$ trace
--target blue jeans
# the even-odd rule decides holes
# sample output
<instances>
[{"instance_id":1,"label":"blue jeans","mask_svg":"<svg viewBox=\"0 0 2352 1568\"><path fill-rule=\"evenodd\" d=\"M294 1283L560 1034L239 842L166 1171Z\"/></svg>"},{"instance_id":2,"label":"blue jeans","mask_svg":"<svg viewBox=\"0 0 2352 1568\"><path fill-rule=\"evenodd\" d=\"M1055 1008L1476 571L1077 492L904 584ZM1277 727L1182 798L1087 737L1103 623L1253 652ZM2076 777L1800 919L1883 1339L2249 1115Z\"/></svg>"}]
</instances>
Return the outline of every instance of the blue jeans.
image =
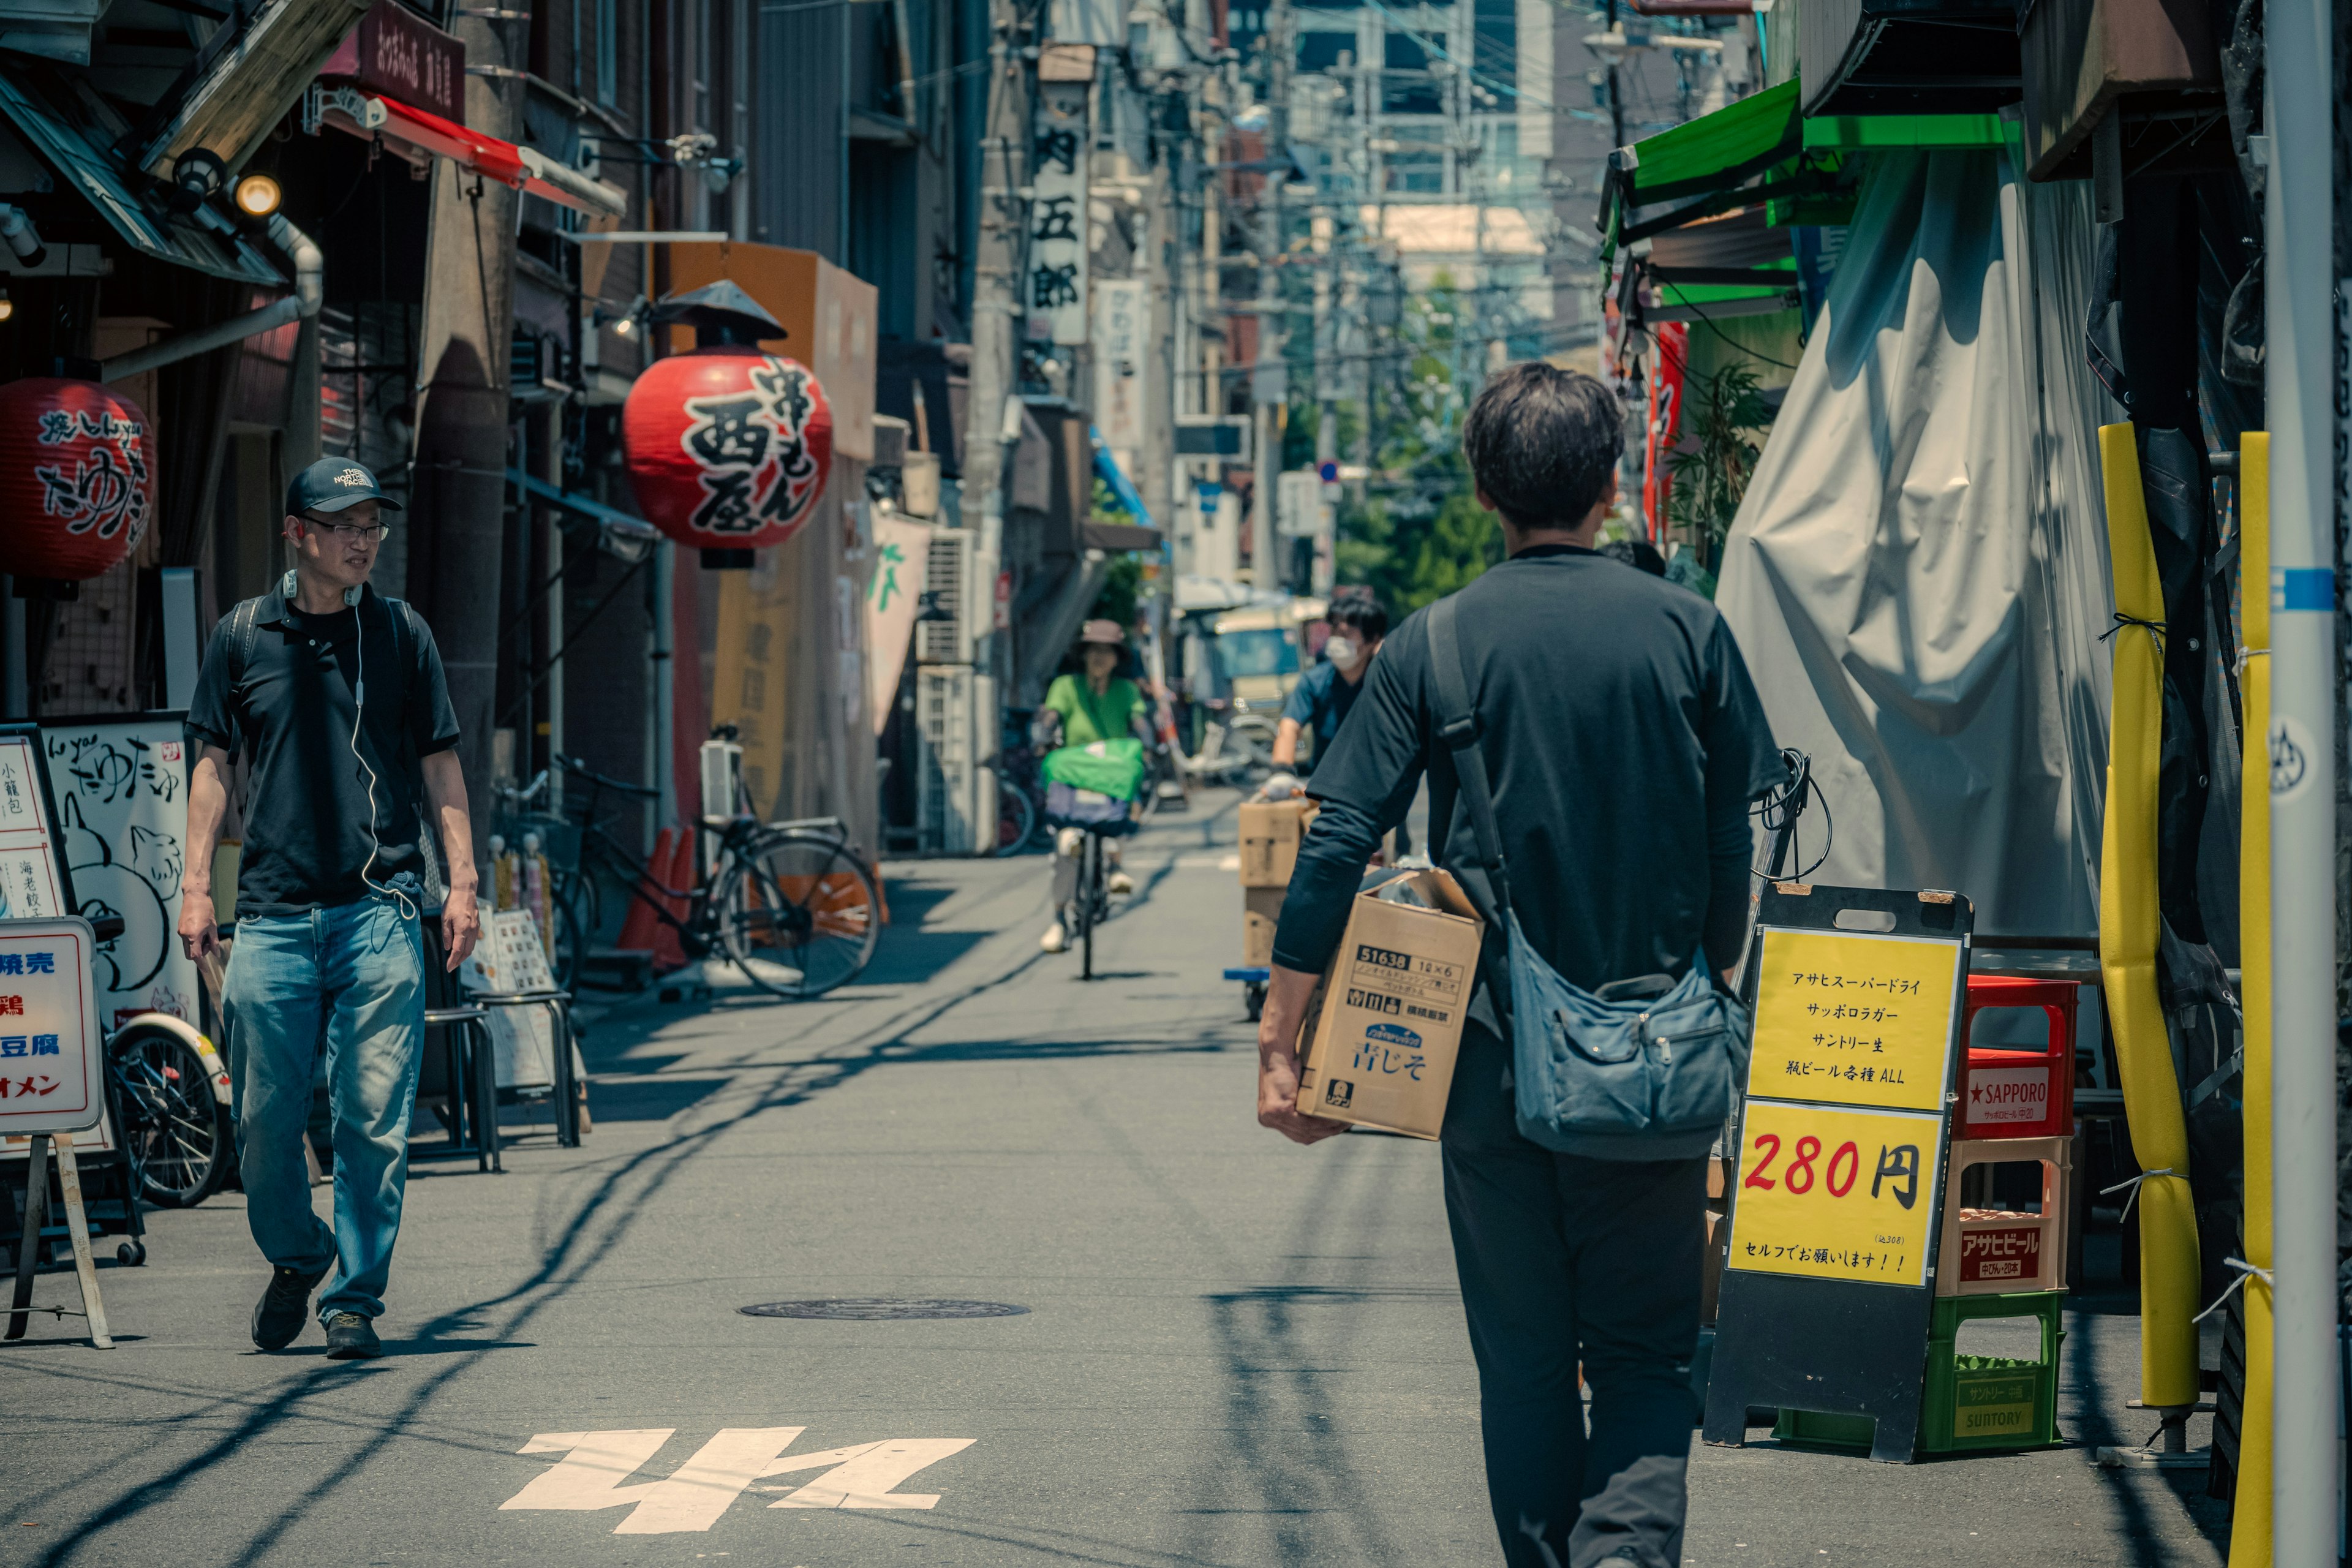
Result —
<instances>
[{"instance_id":1,"label":"blue jeans","mask_svg":"<svg viewBox=\"0 0 2352 1568\"><path fill-rule=\"evenodd\" d=\"M373 898L286 917L247 917L238 921L223 993L241 1170L251 1234L269 1263L317 1275L338 1263L340 1279L317 1305L321 1322L338 1311L381 1315L407 1174L407 1136L417 1079L425 1012L422 939L418 924L391 898ZM331 1232L314 1213L302 1145L310 1112L319 1051L323 1046L332 1116L334 1224Z\"/></svg>"}]
</instances>

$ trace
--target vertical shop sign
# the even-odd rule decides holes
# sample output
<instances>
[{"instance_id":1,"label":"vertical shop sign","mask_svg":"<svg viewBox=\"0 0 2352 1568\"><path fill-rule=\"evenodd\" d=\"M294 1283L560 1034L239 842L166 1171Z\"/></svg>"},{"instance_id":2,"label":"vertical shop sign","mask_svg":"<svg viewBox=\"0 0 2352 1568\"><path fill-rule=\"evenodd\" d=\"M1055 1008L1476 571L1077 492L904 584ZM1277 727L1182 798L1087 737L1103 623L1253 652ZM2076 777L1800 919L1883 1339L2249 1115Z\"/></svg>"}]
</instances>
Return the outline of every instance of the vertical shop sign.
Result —
<instances>
[{"instance_id":1,"label":"vertical shop sign","mask_svg":"<svg viewBox=\"0 0 2352 1568\"><path fill-rule=\"evenodd\" d=\"M1095 358L1097 386L1096 411L1104 445L1118 453L1134 453L1144 445L1143 381L1141 374L1145 339L1145 284L1139 279L1106 279L1095 283Z\"/></svg>"},{"instance_id":2,"label":"vertical shop sign","mask_svg":"<svg viewBox=\"0 0 2352 1568\"><path fill-rule=\"evenodd\" d=\"M1087 268L1089 228L1088 200L1088 102L1091 82L1042 82L1032 151L1033 189L1026 295L1031 321L1044 321L1046 341L1060 346L1084 345L1088 340Z\"/></svg>"}]
</instances>

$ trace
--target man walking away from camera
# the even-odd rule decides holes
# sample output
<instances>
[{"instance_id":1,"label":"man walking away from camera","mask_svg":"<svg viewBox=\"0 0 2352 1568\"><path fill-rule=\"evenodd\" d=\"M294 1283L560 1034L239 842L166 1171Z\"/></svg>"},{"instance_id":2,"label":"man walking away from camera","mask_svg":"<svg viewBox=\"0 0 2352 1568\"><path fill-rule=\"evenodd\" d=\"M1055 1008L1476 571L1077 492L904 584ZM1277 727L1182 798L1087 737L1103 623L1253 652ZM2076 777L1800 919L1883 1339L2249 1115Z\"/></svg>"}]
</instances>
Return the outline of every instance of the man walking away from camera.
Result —
<instances>
[{"instance_id":1,"label":"man walking away from camera","mask_svg":"<svg viewBox=\"0 0 2352 1568\"><path fill-rule=\"evenodd\" d=\"M210 874L227 801L226 772L240 752L249 760L234 941L223 991L249 1228L274 1273L251 1319L253 1342L267 1352L284 1348L301 1333L312 1291L336 1264L340 1278L317 1308L332 1360L371 1359L383 1353L376 1331L404 1194L408 1123L416 1085L425 1006L420 910L426 810L446 860L448 894L439 920L451 971L478 940L477 881L455 720L433 637L415 611L367 585L394 503L362 464L333 458L309 466L289 487L283 531L298 563L271 594L240 604L215 627L187 722L199 751L191 782L181 941L197 961L219 947ZM333 1117L333 1226L314 1215L303 1149L321 1048Z\"/></svg>"},{"instance_id":2,"label":"man walking away from camera","mask_svg":"<svg viewBox=\"0 0 2352 1568\"><path fill-rule=\"evenodd\" d=\"M1425 611L1394 631L1309 788L1324 807L1303 845L1277 932L1261 1029L1260 1121L1306 1143L1346 1129L1296 1110L1298 1032L1314 986L1339 943L1368 855L1429 776L1433 858L1466 887L1490 921L1442 1136L1446 1205L1482 1394L1482 1426L1491 1504L1507 1563L1521 1568L1679 1568L1695 1401L1689 1376L1699 1325L1706 1159L1713 1135L1596 1137L1556 1153L1518 1132L1495 987L1509 994L1503 943L1448 743ZM1481 505L1499 513L1508 558L1462 590L1454 619L1517 916L1533 949L1579 987L1686 971L1701 945L1720 975L1740 958L1748 906L1748 805L1784 774L1738 647L1708 602L1594 552L1596 533L1613 505L1622 419L1614 396L1593 377L1533 362L1498 372L1469 410L1463 440ZM1589 1436L1579 1392L1579 1365L1593 1392Z\"/></svg>"}]
</instances>

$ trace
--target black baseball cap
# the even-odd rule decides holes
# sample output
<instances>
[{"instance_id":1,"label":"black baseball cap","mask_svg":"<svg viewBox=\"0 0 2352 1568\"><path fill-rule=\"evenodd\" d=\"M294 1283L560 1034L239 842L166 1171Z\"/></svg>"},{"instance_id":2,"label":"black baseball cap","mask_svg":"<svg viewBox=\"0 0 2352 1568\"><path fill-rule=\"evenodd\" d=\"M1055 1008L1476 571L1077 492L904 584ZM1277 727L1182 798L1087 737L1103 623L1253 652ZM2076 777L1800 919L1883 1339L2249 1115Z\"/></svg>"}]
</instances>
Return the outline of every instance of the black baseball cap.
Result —
<instances>
[{"instance_id":1,"label":"black baseball cap","mask_svg":"<svg viewBox=\"0 0 2352 1568\"><path fill-rule=\"evenodd\" d=\"M401 510L401 504L382 493L373 472L354 459L328 457L310 465L294 477L287 493L287 514L296 516L310 512L333 513L343 510L362 500L375 500L386 510Z\"/></svg>"}]
</instances>

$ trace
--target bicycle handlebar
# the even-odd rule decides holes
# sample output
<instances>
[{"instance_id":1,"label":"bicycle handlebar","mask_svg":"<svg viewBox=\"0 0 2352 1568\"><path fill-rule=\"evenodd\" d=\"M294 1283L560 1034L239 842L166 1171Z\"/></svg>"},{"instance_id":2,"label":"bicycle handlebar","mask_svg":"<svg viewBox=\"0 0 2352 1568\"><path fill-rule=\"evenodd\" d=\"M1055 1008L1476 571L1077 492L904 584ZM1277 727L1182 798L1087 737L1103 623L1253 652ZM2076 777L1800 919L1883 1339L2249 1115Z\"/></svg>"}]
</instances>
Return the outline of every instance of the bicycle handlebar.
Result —
<instances>
[{"instance_id":1,"label":"bicycle handlebar","mask_svg":"<svg viewBox=\"0 0 2352 1568\"><path fill-rule=\"evenodd\" d=\"M613 778L592 770L577 758L567 754L554 753L552 760L566 771L602 788L643 799L658 799L658 790Z\"/></svg>"}]
</instances>

